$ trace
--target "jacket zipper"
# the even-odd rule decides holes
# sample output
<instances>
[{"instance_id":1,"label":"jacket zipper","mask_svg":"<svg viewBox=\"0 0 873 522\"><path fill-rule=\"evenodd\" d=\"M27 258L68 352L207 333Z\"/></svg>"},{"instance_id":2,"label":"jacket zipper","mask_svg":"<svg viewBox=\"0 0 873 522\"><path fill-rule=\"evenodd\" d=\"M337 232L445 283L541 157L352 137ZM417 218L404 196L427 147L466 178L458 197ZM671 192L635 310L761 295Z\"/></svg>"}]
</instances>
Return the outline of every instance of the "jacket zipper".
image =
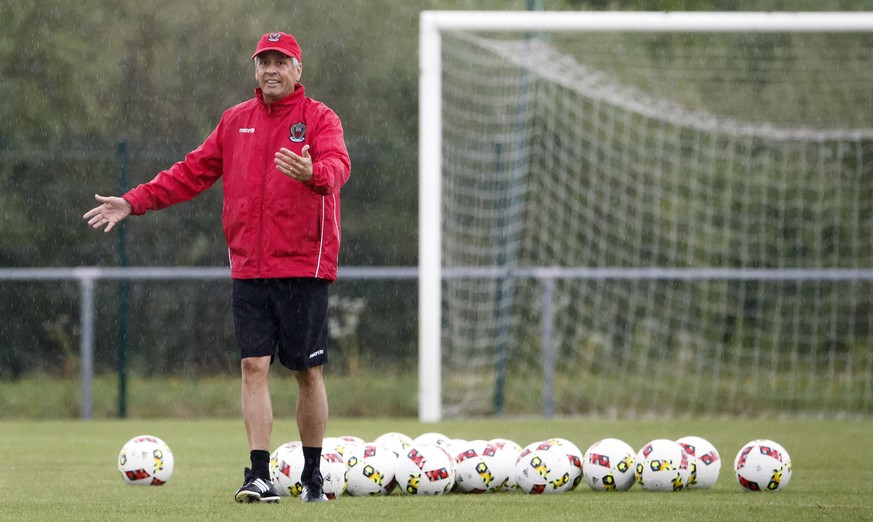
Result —
<instances>
[{"instance_id":1,"label":"jacket zipper","mask_svg":"<svg viewBox=\"0 0 873 522\"><path fill-rule=\"evenodd\" d=\"M259 215L257 259L257 277L261 279L263 261L264 257L262 249L264 240L263 236L265 228L264 226L265 204L267 174L267 167L262 165L261 172L261 181L259 205ZM272 115L272 110L270 105L266 105L267 116L269 120ZM262 158L267 155L266 150L266 144L261 153L263 154Z\"/></svg>"}]
</instances>

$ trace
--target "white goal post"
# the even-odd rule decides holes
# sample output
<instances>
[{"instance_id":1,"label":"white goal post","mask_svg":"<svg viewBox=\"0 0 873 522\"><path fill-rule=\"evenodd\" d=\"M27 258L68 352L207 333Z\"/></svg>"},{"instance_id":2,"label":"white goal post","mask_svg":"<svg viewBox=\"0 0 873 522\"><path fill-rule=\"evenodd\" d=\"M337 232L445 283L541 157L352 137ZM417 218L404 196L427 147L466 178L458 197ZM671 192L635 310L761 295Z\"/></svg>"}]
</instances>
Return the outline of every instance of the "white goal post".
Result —
<instances>
[{"instance_id":1,"label":"white goal post","mask_svg":"<svg viewBox=\"0 0 873 522\"><path fill-rule=\"evenodd\" d=\"M647 266L616 268L609 266L499 266L445 267L443 254L444 166L444 34L457 32L566 33L574 32L673 33L741 33L771 32L816 33L873 32L873 13L800 12L790 13L755 12L714 13L612 12L531 12L425 11L420 14L419 150L419 417L422 422L435 422L444 418L443 389L444 285L447 277L504 277L508 273L553 283L558 278L606 279L614 277L636 280L657 279L701 281L712 280L756 280L802 281L806 280L873 281L873 266L825 267L783 267L777 270L753 267L740 268ZM554 376L555 353L546 353L544 357L543 379L548 389ZM545 340L550 337L549 322L555 311L545 304L540 313ZM847 129L849 135L871 133L859 139L870 139L873 133L870 129ZM551 404L546 402L542 412L549 416ZM554 400L547 389L543 394L548 401Z\"/></svg>"}]
</instances>

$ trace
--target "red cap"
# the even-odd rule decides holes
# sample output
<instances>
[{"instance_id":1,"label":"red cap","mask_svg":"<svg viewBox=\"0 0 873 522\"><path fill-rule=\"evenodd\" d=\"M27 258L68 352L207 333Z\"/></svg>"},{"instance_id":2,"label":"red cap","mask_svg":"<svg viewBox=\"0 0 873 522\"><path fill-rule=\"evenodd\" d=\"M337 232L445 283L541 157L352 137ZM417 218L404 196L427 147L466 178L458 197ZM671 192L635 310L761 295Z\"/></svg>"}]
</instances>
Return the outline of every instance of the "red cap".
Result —
<instances>
[{"instance_id":1,"label":"red cap","mask_svg":"<svg viewBox=\"0 0 873 522\"><path fill-rule=\"evenodd\" d=\"M272 50L280 52L288 56L296 57L298 61L302 62L301 50L295 38L289 34L281 32L273 32L264 34L258 43L256 50L250 59L254 59L259 54L265 51Z\"/></svg>"}]
</instances>

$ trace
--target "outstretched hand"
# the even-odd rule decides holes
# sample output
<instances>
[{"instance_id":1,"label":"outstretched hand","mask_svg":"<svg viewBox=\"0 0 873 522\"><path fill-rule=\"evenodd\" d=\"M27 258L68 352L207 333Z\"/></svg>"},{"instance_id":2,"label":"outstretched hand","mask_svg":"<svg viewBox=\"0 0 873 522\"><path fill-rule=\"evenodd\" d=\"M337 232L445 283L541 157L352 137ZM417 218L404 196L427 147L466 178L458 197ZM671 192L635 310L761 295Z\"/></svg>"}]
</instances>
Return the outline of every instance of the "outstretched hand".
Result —
<instances>
[{"instance_id":1,"label":"outstretched hand","mask_svg":"<svg viewBox=\"0 0 873 522\"><path fill-rule=\"evenodd\" d=\"M96 200L101 204L84 214L83 218L88 220L88 223L92 228L97 229L105 226L104 232L109 232L115 225L123 220L132 213L131 205L121 197L95 195Z\"/></svg>"},{"instance_id":2,"label":"outstretched hand","mask_svg":"<svg viewBox=\"0 0 873 522\"><path fill-rule=\"evenodd\" d=\"M286 148L281 148L279 152L276 152L274 161L276 165L277 170L291 178L303 182L310 180L313 175L313 171L312 160L309 153L309 145L304 145L301 152L302 155L298 155Z\"/></svg>"}]
</instances>

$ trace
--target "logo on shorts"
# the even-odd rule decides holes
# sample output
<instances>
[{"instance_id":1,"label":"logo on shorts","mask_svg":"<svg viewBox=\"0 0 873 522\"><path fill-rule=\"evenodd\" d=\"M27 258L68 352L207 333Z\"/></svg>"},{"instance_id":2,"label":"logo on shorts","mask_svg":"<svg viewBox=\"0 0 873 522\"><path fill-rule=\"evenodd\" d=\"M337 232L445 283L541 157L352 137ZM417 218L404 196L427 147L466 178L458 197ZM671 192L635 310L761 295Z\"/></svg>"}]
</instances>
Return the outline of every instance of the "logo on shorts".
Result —
<instances>
[{"instance_id":1,"label":"logo on shorts","mask_svg":"<svg viewBox=\"0 0 873 522\"><path fill-rule=\"evenodd\" d=\"M309 355L310 360L311 359L317 357L324 354L324 350L322 349L321 349L314 352Z\"/></svg>"},{"instance_id":2,"label":"logo on shorts","mask_svg":"<svg viewBox=\"0 0 873 522\"><path fill-rule=\"evenodd\" d=\"M290 135L289 137L290 141L297 143L303 142L305 140L306 126L303 122L298 122L290 127Z\"/></svg>"}]
</instances>

